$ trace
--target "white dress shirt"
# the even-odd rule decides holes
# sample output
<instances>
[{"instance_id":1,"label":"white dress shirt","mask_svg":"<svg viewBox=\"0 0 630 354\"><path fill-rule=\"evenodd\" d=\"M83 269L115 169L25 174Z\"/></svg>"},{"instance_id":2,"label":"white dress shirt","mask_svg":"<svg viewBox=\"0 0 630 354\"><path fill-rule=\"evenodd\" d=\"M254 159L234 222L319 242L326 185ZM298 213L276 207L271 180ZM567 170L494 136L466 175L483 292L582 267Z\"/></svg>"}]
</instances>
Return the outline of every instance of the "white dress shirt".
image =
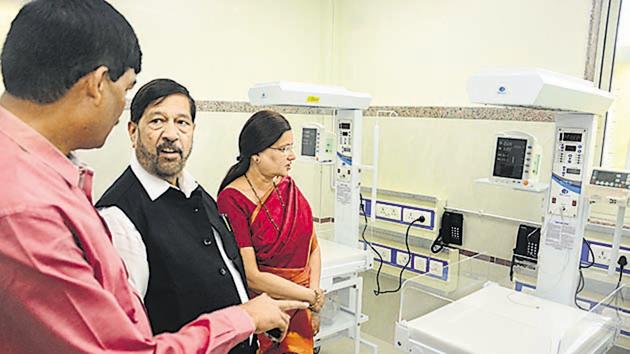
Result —
<instances>
[{"instance_id":1,"label":"white dress shirt","mask_svg":"<svg viewBox=\"0 0 630 354\"><path fill-rule=\"evenodd\" d=\"M139 232L124 212L117 207L113 206L99 209L101 215L107 224L112 235L113 244L121 256L126 266L129 276L129 281L133 288L144 298L147 290L149 278L149 269L145 245ZM190 174L184 171L178 181L179 187L173 186L164 180L147 172L139 163L133 151L130 163L131 169L153 202L170 188L175 188L183 192L186 198L190 198L193 191L197 188L198 184ZM236 288L242 303L248 302L248 298L242 277L231 260L226 255L221 238L213 227L213 232L216 243L222 258L232 276Z\"/></svg>"}]
</instances>

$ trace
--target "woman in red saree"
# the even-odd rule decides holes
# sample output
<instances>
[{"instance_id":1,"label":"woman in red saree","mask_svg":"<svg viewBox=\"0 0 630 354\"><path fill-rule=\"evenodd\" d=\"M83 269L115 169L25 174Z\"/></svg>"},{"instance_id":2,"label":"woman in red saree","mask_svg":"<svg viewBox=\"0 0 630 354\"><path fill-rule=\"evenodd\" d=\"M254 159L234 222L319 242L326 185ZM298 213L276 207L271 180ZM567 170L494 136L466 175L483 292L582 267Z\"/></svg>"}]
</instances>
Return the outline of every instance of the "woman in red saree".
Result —
<instances>
[{"instance_id":1,"label":"woman in red saree","mask_svg":"<svg viewBox=\"0 0 630 354\"><path fill-rule=\"evenodd\" d=\"M271 111L260 111L253 115L245 124L239 136L239 162L231 168L221 185L218 200L219 211L228 217L241 252L249 288L253 295L266 293L275 298L308 301L311 305L311 309L292 311L290 324L284 339L277 343L264 336L259 336L261 353L313 353L313 336L319 329L319 318L317 314L323 305L324 297L319 285L321 269L321 257L314 230L311 208L293 180L288 175L292 162L296 157L293 151L293 137L289 123L281 114Z\"/></svg>"}]
</instances>

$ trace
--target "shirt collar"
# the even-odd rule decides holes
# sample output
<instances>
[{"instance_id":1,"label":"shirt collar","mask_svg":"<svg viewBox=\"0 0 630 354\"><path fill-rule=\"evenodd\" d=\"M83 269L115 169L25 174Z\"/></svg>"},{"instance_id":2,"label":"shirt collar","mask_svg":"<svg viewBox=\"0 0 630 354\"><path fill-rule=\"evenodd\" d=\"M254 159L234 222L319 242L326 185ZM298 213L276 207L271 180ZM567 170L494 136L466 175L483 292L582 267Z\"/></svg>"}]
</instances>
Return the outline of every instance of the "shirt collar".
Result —
<instances>
[{"instance_id":1,"label":"shirt collar","mask_svg":"<svg viewBox=\"0 0 630 354\"><path fill-rule=\"evenodd\" d=\"M179 186L174 186L162 179L148 172L138 161L134 150L132 150L130 165L132 171L136 176L149 196L152 201L154 201L167 191L170 187L183 192L186 198L190 198L191 194L198 186L198 184L194 178L186 170L182 171L182 174L178 181Z\"/></svg>"},{"instance_id":2,"label":"shirt collar","mask_svg":"<svg viewBox=\"0 0 630 354\"><path fill-rule=\"evenodd\" d=\"M7 137L40 161L53 169L63 177L70 185L79 186L81 173L81 170L87 170L85 166L77 166L71 162L68 158L47 139L34 129L0 105L0 133L4 133Z\"/></svg>"}]
</instances>

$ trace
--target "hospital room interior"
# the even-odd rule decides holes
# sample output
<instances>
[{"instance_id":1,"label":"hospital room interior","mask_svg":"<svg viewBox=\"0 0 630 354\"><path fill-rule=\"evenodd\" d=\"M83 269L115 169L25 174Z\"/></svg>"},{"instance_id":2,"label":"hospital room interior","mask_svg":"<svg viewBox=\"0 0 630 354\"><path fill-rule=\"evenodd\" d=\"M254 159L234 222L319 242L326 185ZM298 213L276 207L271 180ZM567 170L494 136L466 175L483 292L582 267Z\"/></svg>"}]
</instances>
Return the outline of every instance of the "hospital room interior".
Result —
<instances>
[{"instance_id":1,"label":"hospital room interior","mask_svg":"<svg viewBox=\"0 0 630 354\"><path fill-rule=\"evenodd\" d=\"M130 101L140 86L156 78L171 78L186 87L198 105L193 148L185 168L215 198L227 170L237 161L239 131L252 114L266 108L282 114L292 124L294 156L290 174L311 207L322 259L321 287L326 292L320 330L315 339L315 353L630 353L630 242L630 83L630 3L619 0L441 0L223 0L114 0L108 1L130 21L139 39L143 62L137 85L127 95L127 107L102 149L78 151L79 157L95 170L94 201L98 199L128 165L133 152L127 130ZM24 0L0 0L0 34L3 39Z\"/></svg>"}]
</instances>

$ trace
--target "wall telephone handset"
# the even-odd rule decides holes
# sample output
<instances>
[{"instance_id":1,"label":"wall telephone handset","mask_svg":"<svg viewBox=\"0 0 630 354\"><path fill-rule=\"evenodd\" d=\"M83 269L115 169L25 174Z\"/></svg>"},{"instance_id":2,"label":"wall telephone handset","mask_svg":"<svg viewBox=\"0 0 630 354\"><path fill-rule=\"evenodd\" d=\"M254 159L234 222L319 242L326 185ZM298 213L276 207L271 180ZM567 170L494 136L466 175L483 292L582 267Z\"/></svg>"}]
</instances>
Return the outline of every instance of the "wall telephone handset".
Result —
<instances>
[{"instance_id":1,"label":"wall telephone handset","mask_svg":"<svg viewBox=\"0 0 630 354\"><path fill-rule=\"evenodd\" d=\"M540 228L524 225L520 225L518 231L516 245L514 252L515 256L520 260L526 260L535 263L537 262L540 238Z\"/></svg>"},{"instance_id":2,"label":"wall telephone handset","mask_svg":"<svg viewBox=\"0 0 630 354\"><path fill-rule=\"evenodd\" d=\"M446 245L452 244L461 246L463 243L463 214L453 212L445 211L442 216L440 224L440 229L437 237L430 248L433 253L439 253Z\"/></svg>"},{"instance_id":3,"label":"wall telephone handset","mask_svg":"<svg viewBox=\"0 0 630 354\"><path fill-rule=\"evenodd\" d=\"M463 214L445 211L443 215L441 221L441 225L439 233L443 243L448 244L463 245Z\"/></svg>"}]
</instances>

